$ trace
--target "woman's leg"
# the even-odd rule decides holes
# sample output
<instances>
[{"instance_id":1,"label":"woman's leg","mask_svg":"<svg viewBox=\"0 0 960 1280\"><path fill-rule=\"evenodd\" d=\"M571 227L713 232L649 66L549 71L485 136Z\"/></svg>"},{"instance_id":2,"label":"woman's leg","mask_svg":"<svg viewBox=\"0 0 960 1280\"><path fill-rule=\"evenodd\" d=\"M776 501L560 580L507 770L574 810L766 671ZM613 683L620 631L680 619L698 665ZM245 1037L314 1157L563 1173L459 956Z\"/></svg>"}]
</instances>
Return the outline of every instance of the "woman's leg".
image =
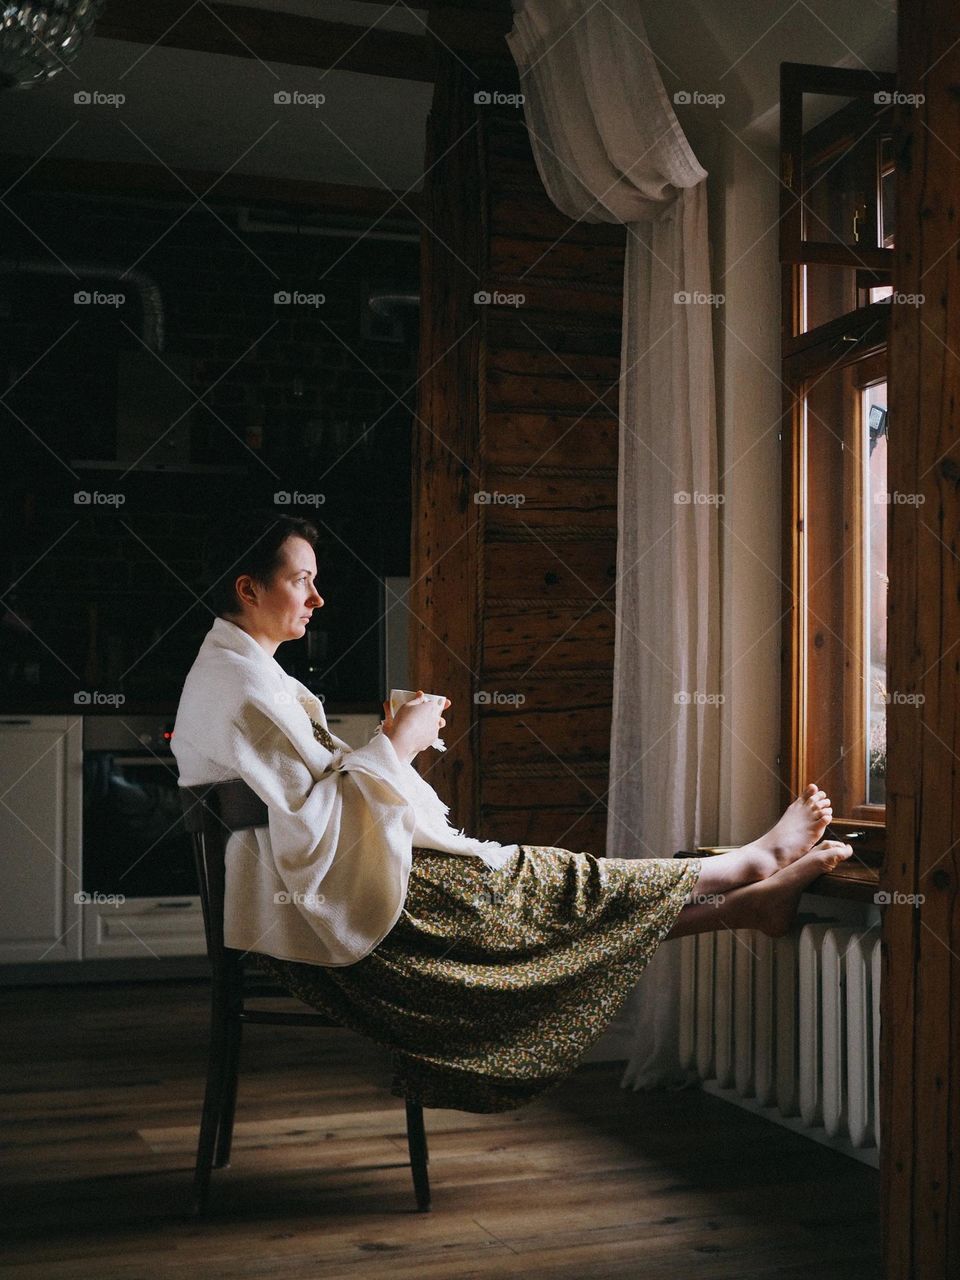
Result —
<instances>
[{"instance_id":1,"label":"woman's leg","mask_svg":"<svg viewBox=\"0 0 960 1280\"><path fill-rule=\"evenodd\" d=\"M839 842L829 841L822 843L771 876L734 889L728 893L703 894L699 883L691 896L695 898L711 897L713 901L698 901L683 907L674 926L666 936L672 938L725 929L756 928L773 937L781 936L788 931L794 919L802 893L818 877L830 871L853 854L852 846Z\"/></svg>"},{"instance_id":2,"label":"woman's leg","mask_svg":"<svg viewBox=\"0 0 960 1280\"><path fill-rule=\"evenodd\" d=\"M806 854L820 838L832 818L831 803L826 794L811 783L795 801L787 808L773 827L756 841L728 853L705 857L695 892L699 895L723 892L764 879L775 874Z\"/></svg>"}]
</instances>

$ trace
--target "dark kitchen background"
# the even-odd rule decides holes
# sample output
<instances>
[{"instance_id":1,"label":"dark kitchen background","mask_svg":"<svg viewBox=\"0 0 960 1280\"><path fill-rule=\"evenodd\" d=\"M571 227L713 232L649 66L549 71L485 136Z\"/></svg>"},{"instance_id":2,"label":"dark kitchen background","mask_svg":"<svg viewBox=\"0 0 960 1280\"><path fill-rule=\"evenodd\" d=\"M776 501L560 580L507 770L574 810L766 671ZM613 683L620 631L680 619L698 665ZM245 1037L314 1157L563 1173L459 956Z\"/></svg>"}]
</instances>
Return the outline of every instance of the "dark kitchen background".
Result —
<instances>
[{"instance_id":1,"label":"dark kitchen background","mask_svg":"<svg viewBox=\"0 0 960 1280\"><path fill-rule=\"evenodd\" d=\"M317 585L326 602L304 640L281 646L277 660L339 711L380 711L383 578L409 573L411 416L415 405L419 247L409 221L382 219L375 239L342 215L334 221L283 205L204 208L174 199L14 189L0 213L0 422L0 579L0 674L4 712L74 713L78 695L91 694L90 710L111 711L110 696L124 695L123 712L170 712L213 614L201 601L203 540L213 521L246 504L274 506L277 493L292 495L280 509L315 520L321 530Z\"/></svg>"}]
</instances>

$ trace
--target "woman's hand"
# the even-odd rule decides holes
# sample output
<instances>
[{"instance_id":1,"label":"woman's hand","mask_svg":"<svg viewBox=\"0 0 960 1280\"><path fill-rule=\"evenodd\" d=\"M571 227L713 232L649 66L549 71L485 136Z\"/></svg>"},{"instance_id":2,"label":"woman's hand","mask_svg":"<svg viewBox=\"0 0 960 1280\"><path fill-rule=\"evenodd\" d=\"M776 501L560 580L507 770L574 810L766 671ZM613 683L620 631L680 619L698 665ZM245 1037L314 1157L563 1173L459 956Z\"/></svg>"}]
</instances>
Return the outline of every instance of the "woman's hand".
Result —
<instances>
[{"instance_id":1,"label":"woman's hand","mask_svg":"<svg viewBox=\"0 0 960 1280\"><path fill-rule=\"evenodd\" d=\"M385 717L382 732L390 739L399 758L410 764L417 754L431 745L446 722L441 712L451 705L450 699L445 699L442 709L436 702L425 700L424 693L421 689L416 698L399 707L395 717L391 715L389 701L383 703Z\"/></svg>"}]
</instances>

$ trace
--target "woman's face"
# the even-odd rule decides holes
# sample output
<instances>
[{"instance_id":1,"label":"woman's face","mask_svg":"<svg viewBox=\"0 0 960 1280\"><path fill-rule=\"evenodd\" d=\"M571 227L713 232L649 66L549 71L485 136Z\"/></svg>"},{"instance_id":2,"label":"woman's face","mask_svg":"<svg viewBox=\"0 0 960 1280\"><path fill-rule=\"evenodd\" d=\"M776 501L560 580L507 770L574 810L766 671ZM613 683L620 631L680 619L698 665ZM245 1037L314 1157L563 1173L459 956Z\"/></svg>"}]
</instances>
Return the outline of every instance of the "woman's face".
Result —
<instances>
[{"instance_id":1,"label":"woman's face","mask_svg":"<svg viewBox=\"0 0 960 1280\"><path fill-rule=\"evenodd\" d=\"M281 561L269 585L265 587L246 576L237 580L237 589L244 604L243 627L276 645L302 637L313 611L325 603L314 587L317 566L315 554L309 542L292 534L280 547Z\"/></svg>"}]
</instances>

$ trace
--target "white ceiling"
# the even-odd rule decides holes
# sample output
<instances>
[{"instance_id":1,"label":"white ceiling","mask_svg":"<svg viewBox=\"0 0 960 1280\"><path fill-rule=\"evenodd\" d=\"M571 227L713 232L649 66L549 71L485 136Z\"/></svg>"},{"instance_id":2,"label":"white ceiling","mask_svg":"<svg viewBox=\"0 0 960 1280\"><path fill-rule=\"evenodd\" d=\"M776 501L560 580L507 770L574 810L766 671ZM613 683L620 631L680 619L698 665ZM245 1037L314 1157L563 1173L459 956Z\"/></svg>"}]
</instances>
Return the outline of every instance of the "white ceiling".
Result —
<instances>
[{"instance_id":1,"label":"white ceiling","mask_svg":"<svg viewBox=\"0 0 960 1280\"><path fill-rule=\"evenodd\" d=\"M320 71L262 63L256 59L147 47L94 37L71 69L45 85L0 96L0 152L36 157L44 152L65 157L137 162L397 189L417 189L422 177L426 119L432 95L432 85L336 70ZM779 62L787 60L894 70L896 17L894 0L672 0L637 0L669 94L684 88L726 95L722 108L678 107L678 115L696 150L707 155L724 128L769 142L776 137ZM239 0L250 6L387 29L422 33L427 11L346 0ZM276 105L272 97L278 89L326 96L322 107ZM72 95L82 89L127 97L121 107L75 105Z\"/></svg>"},{"instance_id":2,"label":"white ceiling","mask_svg":"<svg viewBox=\"0 0 960 1280\"><path fill-rule=\"evenodd\" d=\"M323 71L261 62L258 58L199 53L93 37L71 67L46 84L0 96L0 152L34 157L43 153L71 158L165 164L175 167L243 173L402 190L419 186L422 177L426 121L433 90L430 84L337 70ZM241 0L250 7L276 9L360 25L423 33L424 12L364 3L312 3L308 0L286 0L282 7L264 0ZM274 104L274 93L283 91L325 95L323 106ZM84 91L126 96L122 105L76 105L73 94Z\"/></svg>"},{"instance_id":3,"label":"white ceiling","mask_svg":"<svg viewBox=\"0 0 960 1280\"><path fill-rule=\"evenodd\" d=\"M749 139L776 141L779 124L779 67L785 61L886 71L896 71L896 0L676 0L667 6L662 0L643 0L640 5L651 47L660 61L665 86L670 96L679 88L724 95L726 100L718 110L711 107L681 107L676 114L692 139L717 131L716 120Z\"/></svg>"}]
</instances>

